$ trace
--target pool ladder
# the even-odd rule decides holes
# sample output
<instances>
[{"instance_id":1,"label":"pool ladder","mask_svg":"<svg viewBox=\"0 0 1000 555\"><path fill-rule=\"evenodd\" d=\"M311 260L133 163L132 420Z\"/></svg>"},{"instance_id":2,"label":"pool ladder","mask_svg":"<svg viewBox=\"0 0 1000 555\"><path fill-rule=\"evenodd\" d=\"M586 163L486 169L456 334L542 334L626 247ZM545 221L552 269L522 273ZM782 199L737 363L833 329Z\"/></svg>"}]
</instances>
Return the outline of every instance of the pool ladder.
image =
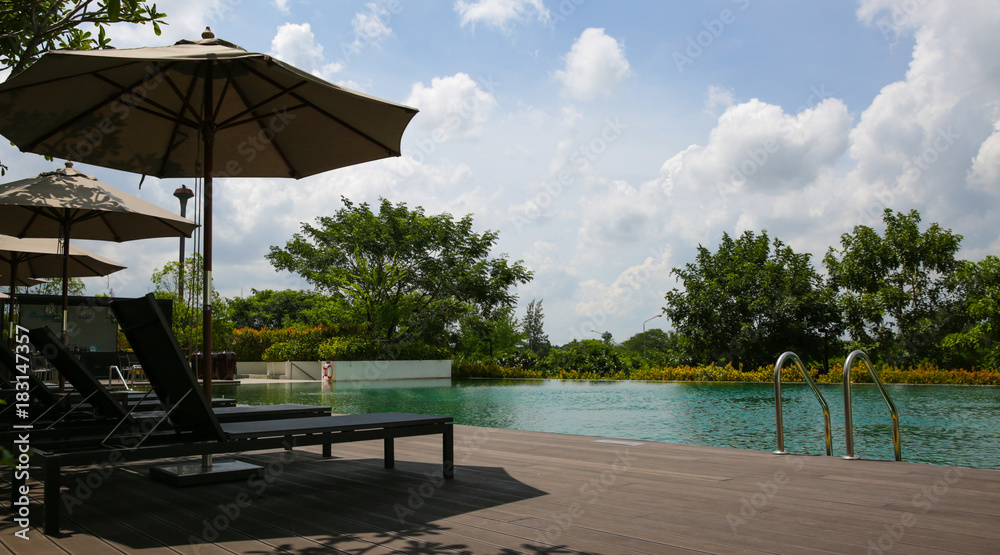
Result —
<instances>
[{"instance_id":1,"label":"pool ladder","mask_svg":"<svg viewBox=\"0 0 1000 555\"><path fill-rule=\"evenodd\" d=\"M897 409L884 385L872 366L869 358L861 351L855 350L848 355L843 368L843 382L845 417L845 430L847 453L843 458L850 460L859 459L854 454L850 372L858 359L863 362L889 409L891 414L894 452L896 462L901 460L900 438ZM797 367L822 407L825 427L825 438L827 455L832 457L832 439L829 408L825 400L809 374L805 369L799 357L794 352L784 352L775 364L774 375L775 401L777 428L777 449L773 454L789 454L784 448L783 433L783 421L780 388L780 373L786 362L790 360Z\"/></svg>"}]
</instances>

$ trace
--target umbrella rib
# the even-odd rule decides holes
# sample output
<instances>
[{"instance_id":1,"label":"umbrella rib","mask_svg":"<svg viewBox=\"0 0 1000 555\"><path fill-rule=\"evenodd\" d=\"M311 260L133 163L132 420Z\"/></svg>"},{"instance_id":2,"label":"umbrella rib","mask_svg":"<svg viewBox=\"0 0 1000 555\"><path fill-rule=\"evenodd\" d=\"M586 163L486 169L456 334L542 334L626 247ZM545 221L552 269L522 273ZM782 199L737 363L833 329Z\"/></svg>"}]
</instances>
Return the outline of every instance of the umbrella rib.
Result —
<instances>
[{"instance_id":1,"label":"umbrella rib","mask_svg":"<svg viewBox=\"0 0 1000 555\"><path fill-rule=\"evenodd\" d=\"M163 176L165 173L167 162L178 144L176 140L179 131L180 121L175 121L167 147L161 163L159 175ZM179 90L170 78L166 75L166 80L179 99L182 99L183 108L179 116L183 116L185 111L189 109L191 98L195 89L197 79L192 79L189 85L187 94L182 96ZM194 113L195 119L199 116Z\"/></svg>"},{"instance_id":2,"label":"umbrella rib","mask_svg":"<svg viewBox=\"0 0 1000 555\"><path fill-rule=\"evenodd\" d=\"M359 136L378 146L382 147L387 153L396 156L401 156L400 152L384 144L380 141L343 120L311 103L317 112L352 131ZM253 68L248 65L248 70L277 88L282 87L272 79ZM299 95L289 91L288 95L305 104L311 104Z\"/></svg>"},{"instance_id":3,"label":"umbrella rib","mask_svg":"<svg viewBox=\"0 0 1000 555\"><path fill-rule=\"evenodd\" d=\"M296 173L292 165L281 147L273 141L271 141L271 145L283 162L288 170L289 176L296 177ZM261 131L266 131L263 125L260 123L261 119L253 112L259 105L249 107L247 111L255 116L252 120L256 122ZM244 93L238 85L234 82L233 89L240 97L244 104L247 104L247 99Z\"/></svg>"},{"instance_id":4,"label":"umbrella rib","mask_svg":"<svg viewBox=\"0 0 1000 555\"><path fill-rule=\"evenodd\" d=\"M129 87L124 87L110 79L105 77L99 73L95 72L89 75L91 75L119 89L117 93L111 95L93 105L88 109L81 112L60 125L54 127L49 131L28 144L25 150L34 150L37 146L68 127L85 118L90 116L99 109L104 107L117 100L125 104L130 105L138 109L139 107L130 102L125 101L121 98L126 94L130 93L131 89L138 85L142 79L136 81ZM70 78L65 78L55 79L33 85L45 84ZM115 69L125 66L129 64L121 64L110 69ZM71 77L76 77L80 75L75 75Z\"/></svg>"},{"instance_id":5,"label":"umbrella rib","mask_svg":"<svg viewBox=\"0 0 1000 555\"><path fill-rule=\"evenodd\" d=\"M277 93L238 113L226 120L218 124L217 128L221 129L231 126L240 125L249 121L262 118L267 116L255 116L252 118L236 121L247 114L255 114L255 111L262 106L278 98L307 83L306 81L301 81L290 87L282 89ZM247 100L241 91L238 90L242 100L246 104ZM236 84L233 90L237 90ZM299 108L297 106L290 109Z\"/></svg>"}]
</instances>

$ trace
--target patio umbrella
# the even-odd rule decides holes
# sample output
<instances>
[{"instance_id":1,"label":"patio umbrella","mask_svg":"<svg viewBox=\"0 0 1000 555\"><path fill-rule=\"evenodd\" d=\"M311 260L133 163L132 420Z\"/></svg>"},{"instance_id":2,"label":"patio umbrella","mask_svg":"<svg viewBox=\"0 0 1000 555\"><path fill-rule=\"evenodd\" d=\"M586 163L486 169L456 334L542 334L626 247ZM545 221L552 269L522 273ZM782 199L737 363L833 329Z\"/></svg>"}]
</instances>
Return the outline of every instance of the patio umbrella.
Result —
<instances>
[{"instance_id":1,"label":"patio umbrella","mask_svg":"<svg viewBox=\"0 0 1000 555\"><path fill-rule=\"evenodd\" d=\"M400 154L401 135L417 110L334 85L264 54L250 52L215 37L208 28L199 41L180 41L173 46L130 49L49 52L27 69L0 85L0 132L24 150L157 177L204 177L204 247L203 352L211 353L211 302L213 177L304 177L325 171ZM202 357L206 394L211 395L211 356Z\"/></svg>"},{"instance_id":2,"label":"patio umbrella","mask_svg":"<svg viewBox=\"0 0 1000 555\"><path fill-rule=\"evenodd\" d=\"M64 248L61 274L45 275L26 273L32 277L63 277L63 340L66 341L66 321L68 310L68 282L73 249L70 245L70 238L114 241L118 242L148 238L190 236L197 225L166 210L116 189L74 169L68 161L65 168L40 174L36 177L0 184L0 233L20 238L61 238Z\"/></svg>"},{"instance_id":3,"label":"patio umbrella","mask_svg":"<svg viewBox=\"0 0 1000 555\"><path fill-rule=\"evenodd\" d=\"M0 271L2 282L9 284L9 314L13 315L16 304L16 286L41 283L36 277L83 277L104 276L125 269L125 266L71 244L67 256L60 239L17 238L0 234Z\"/></svg>"}]
</instances>

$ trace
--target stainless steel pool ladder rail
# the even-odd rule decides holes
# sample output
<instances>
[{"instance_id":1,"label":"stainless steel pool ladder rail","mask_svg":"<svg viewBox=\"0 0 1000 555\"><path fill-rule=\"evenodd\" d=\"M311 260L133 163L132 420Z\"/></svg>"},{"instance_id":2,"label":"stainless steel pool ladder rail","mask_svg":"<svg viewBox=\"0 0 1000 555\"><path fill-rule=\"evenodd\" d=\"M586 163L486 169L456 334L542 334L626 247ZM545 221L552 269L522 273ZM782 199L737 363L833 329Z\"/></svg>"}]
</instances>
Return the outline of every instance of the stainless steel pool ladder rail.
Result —
<instances>
[{"instance_id":1,"label":"stainless steel pool ladder rail","mask_svg":"<svg viewBox=\"0 0 1000 555\"><path fill-rule=\"evenodd\" d=\"M853 432L850 373L855 361L860 359L865 365L868 371L889 409L891 414L894 453L896 461L901 461L901 448L898 415L897 409L883 383L874 369L869 359L865 353L859 350L855 350L848 355L843 368L843 380L846 445L847 452L843 459L854 460L859 458L854 455Z\"/></svg>"},{"instance_id":2,"label":"stainless steel pool ladder rail","mask_svg":"<svg viewBox=\"0 0 1000 555\"><path fill-rule=\"evenodd\" d=\"M777 449L774 454L784 455L789 454L784 448L783 433L783 423L780 378L782 368L787 360L791 360L800 371L822 408L825 427L825 439L827 456L832 456L832 433L829 407L813 380L804 367L799 357L794 353L789 351L782 354L775 365L774 374L774 383L777 429Z\"/></svg>"}]
</instances>

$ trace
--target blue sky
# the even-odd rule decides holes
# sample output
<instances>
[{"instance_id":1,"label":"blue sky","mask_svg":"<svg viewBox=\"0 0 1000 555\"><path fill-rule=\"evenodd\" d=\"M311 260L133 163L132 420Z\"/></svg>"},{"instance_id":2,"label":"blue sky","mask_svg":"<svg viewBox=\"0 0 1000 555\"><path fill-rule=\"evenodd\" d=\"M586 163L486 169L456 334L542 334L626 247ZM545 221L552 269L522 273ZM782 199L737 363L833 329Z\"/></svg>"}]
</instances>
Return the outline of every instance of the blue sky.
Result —
<instances>
[{"instance_id":1,"label":"blue sky","mask_svg":"<svg viewBox=\"0 0 1000 555\"><path fill-rule=\"evenodd\" d=\"M214 278L223 295L308 286L295 276L274 272L263 257L271 245L283 245L302 224L337 211L341 197L376 204L380 196L434 213L473 214L478 229L500 231L496 254L524 261L536 277L520 289L519 317L532 299L543 300L547 333L556 345L610 331L619 342L641 331L645 320L660 313L665 293L678 285L669 271L692 261L699 244L714 250L723 233L766 230L801 252L810 252L819 271L823 254L857 224L879 226L882 209L919 210L926 225L934 221L964 236L962 257L973 261L1000 251L996 224L1000 178L1000 9L987 0L860 0L854 3L739 0L683 1L503 0L332 2L287 0L264 2L174 0L156 3L170 24L158 38L146 27L117 26L111 34L117 47L169 44L181 38L197 38L207 24L220 37L252 51L265 52L336 83L421 109L403 136L403 156L299 180L228 179L217 186ZM126 296L146 293L151 271L176 258L177 240L82 245L130 266L109 279L88 280L89 291ZM136 176L78 164L80 170L163 207L177 210L171 192L187 180L146 180L140 192ZM1 144L10 181L51 169L53 164ZM669 328L669 322L657 318L646 326Z\"/></svg>"}]
</instances>

